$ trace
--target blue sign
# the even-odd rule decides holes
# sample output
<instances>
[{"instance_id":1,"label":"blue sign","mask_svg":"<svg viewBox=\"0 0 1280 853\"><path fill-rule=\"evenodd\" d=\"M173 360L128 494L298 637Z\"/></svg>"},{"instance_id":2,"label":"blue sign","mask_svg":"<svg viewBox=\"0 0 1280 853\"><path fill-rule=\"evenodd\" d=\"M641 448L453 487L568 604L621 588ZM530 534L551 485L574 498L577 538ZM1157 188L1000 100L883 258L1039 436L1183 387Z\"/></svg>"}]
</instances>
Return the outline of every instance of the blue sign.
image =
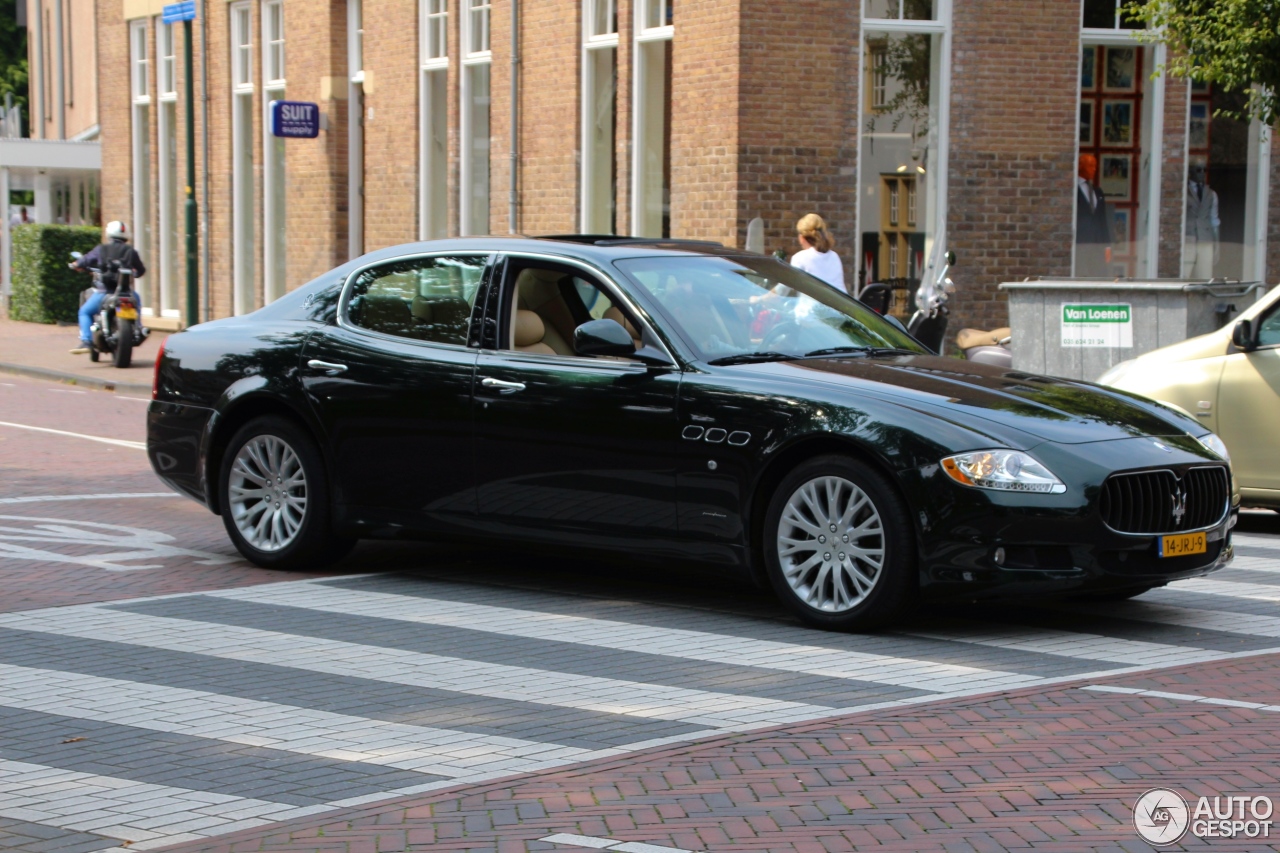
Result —
<instances>
[{"instance_id":1,"label":"blue sign","mask_svg":"<svg viewBox=\"0 0 1280 853\"><path fill-rule=\"evenodd\" d=\"M277 100L272 100L269 105L271 134L277 137L292 138L317 138L320 128L320 111L317 103Z\"/></svg>"},{"instance_id":2,"label":"blue sign","mask_svg":"<svg viewBox=\"0 0 1280 853\"><path fill-rule=\"evenodd\" d=\"M196 16L196 5L195 0L184 0L184 2L170 3L163 6L162 22L166 24L171 24L195 20Z\"/></svg>"}]
</instances>

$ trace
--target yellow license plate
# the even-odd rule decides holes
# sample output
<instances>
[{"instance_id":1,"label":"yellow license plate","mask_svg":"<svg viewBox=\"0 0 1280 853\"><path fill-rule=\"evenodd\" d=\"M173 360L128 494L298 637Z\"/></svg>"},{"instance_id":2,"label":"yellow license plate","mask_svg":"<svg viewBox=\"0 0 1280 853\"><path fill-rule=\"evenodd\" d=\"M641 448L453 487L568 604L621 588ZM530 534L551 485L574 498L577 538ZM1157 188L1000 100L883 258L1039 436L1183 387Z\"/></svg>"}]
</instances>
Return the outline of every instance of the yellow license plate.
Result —
<instances>
[{"instance_id":1,"label":"yellow license plate","mask_svg":"<svg viewBox=\"0 0 1280 853\"><path fill-rule=\"evenodd\" d=\"M1180 534L1161 536L1159 557L1166 558L1202 554L1207 551L1207 541L1205 531L1196 533Z\"/></svg>"},{"instance_id":2,"label":"yellow license plate","mask_svg":"<svg viewBox=\"0 0 1280 853\"><path fill-rule=\"evenodd\" d=\"M137 310L132 308L122 308L117 311L117 318L123 320L136 320L138 316Z\"/></svg>"}]
</instances>

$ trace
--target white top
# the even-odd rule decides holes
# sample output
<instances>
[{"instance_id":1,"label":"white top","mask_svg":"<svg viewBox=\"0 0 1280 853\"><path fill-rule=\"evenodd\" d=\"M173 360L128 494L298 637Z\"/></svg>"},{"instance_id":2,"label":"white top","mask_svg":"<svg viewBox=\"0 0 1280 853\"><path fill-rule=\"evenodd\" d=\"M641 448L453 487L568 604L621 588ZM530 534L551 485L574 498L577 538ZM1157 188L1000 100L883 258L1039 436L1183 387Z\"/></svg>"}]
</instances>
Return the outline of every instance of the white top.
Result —
<instances>
[{"instance_id":1,"label":"white top","mask_svg":"<svg viewBox=\"0 0 1280 853\"><path fill-rule=\"evenodd\" d=\"M833 249L824 253L818 251L814 248L806 248L793 255L790 260L791 265L805 271L842 291L847 292L845 285L842 265L839 256Z\"/></svg>"}]
</instances>

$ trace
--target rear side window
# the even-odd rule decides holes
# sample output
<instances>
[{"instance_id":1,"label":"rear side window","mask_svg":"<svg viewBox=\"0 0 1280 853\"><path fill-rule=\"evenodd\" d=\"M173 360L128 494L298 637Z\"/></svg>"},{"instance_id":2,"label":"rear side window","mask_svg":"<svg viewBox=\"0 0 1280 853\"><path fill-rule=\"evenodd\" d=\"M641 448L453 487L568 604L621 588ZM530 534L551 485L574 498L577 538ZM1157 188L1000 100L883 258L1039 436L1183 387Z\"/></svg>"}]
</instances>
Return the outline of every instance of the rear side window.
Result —
<instances>
[{"instance_id":1,"label":"rear side window","mask_svg":"<svg viewBox=\"0 0 1280 853\"><path fill-rule=\"evenodd\" d=\"M347 320L355 326L379 333L429 342L463 346L467 344L471 316L488 256L437 256L394 261L363 270L353 280L347 303Z\"/></svg>"}]
</instances>

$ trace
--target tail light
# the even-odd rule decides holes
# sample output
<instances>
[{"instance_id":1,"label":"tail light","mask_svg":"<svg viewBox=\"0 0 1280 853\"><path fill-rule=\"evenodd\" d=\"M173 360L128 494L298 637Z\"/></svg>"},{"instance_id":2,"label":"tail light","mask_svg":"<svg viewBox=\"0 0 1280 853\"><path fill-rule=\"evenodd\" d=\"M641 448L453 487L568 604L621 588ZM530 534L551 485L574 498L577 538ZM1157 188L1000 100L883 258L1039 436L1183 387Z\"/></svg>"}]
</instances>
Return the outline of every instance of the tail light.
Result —
<instances>
[{"instance_id":1,"label":"tail light","mask_svg":"<svg viewBox=\"0 0 1280 853\"><path fill-rule=\"evenodd\" d=\"M131 297L123 296L117 297L117 307L122 308L133 308L133 302Z\"/></svg>"},{"instance_id":2,"label":"tail light","mask_svg":"<svg viewBox=\"0 0 1280 853\"><path fill-rule=\"evenodd\" d=\"M165 353L165 342L161 341L159 349L156 358L153 373L153 379L152 392L151 396L153 400L157 399L158 395L160 372L161 363Z\"/></svg>"}]
</instances>

